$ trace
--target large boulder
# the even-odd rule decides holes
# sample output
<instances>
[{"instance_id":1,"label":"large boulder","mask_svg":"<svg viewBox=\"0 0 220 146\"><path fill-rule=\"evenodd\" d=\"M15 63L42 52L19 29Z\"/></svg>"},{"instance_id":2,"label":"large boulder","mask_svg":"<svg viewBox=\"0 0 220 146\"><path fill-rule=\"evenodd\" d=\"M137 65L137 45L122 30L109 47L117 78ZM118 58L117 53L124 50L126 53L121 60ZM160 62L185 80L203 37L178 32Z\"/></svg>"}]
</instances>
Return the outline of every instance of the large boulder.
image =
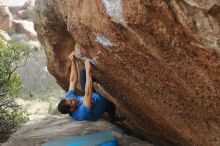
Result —
<instances>
[{"instance_id":1,"label":"large boulder","mask_svg":"<svg viewBox=\"0 0 220 146\"><path fill-rule=\"evenodd\" d=\"M24 4L23 6L13 6L9 7L10 12L14 15L16 19L20 19L31 20L33 16L33 11L35 3L35 0L27 0Z\"/></svg>"},{"instance_id":2,"label":"large boulder","mask_svg":"<svg viewBox=\"0 0 220 146\"><path fill-rule=\"evenodd\" d=\"M22 7L22 9L31 10L33 10L35 5L35 1L37 0L27 0Z\"/></svg>"},{"instance_id":3,"label":"large boulder","mask_svg":"<svg viewBox=\"0 0 220 146\"><path fill-rule=\"evenodd\" d=\"M0 30L0 37L7 41L11 40L11 38L8 33L2 30Z\"/></svg>"},{"instance_id":4,"label":"large boulder","mask_svg":"<svg viewBox=\"0 0 220 146\"><path fill-rule=\"evenodd\" d=\"M42 143L46 143L46 142L64 138L68 137L84 135L93 133L101 131L111 130L114 137L116 137L119 145L122 146L154 146L154 145L131 136L125 134L123 130L118 127L107 122L102 120L100 120L97 122L86 122L88 121L76 122L73 121L69 118L65 118L53 116L48 116L48 117L40 121L37 119L26 124L15 133L11 136L9 140L1 145L2 146L41 146Z\"/></svg>"},{"instance_id":5,"label":"large boulder","mask_svg":"<svg viewBox=\"0 0 220 146\"><path fill-rule=\"evenodd\" d=\"M6 5L4 0L0 0L0 23L1 21L0 25L0 29L5 30L7 30L11 28L12 26L12 19L13 19L12 15L9 10L7 6Z\"/></svg>"},{"instance_id":6,"label":"large boulder","mask_svg":"<svg viewBox=\"0 0 220 146\"><path fill-rule=\"evenodd\" d=\"M34 29L33 22L25 20L13 20L13 27L15 28L16 32L21 34L25 34L30 38L35 38L37 35L36 31Z\"/></svg>"},{"instance_id":7,"label":"large boulder","mask_svg":"<svg viewBox=\"0 0 220 146\"><path fill-rule=\"evenodd\" d=\"M37 0L35 10L35 28L38 34L40 40L45 49L48 60L48 69L53 76L57 79L57 83L66 90L68 90L70 68L69 53L74 50L74 46L76 42L82 47L77 49L77 57L79 62L86 59L90 60L92 64L92 74L97 83L97 90L116 103L119 113L128 115L127 121L123 124L135 134L156 144L170 146L175 145L186 146L215 146L220 145L220 77L219 32L220 28L219 23L219 2L214 0L210 0L207 7L205 1L195 0L149 0L145 1L137 0L110 0L90 1L48 0Z\"/></svg>"}]
</instances>

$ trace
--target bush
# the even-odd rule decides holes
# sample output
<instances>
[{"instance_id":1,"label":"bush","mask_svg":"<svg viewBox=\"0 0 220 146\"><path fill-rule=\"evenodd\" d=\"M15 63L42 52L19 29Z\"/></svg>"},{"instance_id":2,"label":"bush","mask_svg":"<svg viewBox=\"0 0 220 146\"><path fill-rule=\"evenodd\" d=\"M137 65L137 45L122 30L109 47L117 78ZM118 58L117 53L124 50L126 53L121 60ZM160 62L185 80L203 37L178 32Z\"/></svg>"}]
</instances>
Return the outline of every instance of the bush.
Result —
<instances>
[{"instance_id":1,"label":"bush","mask_svg":"<svg viewBox=\"0 0 220 146\"><path fill-rule=\"evenodd\" d=\"M24 10L24 11L20 17L23 19L27 20L32 21L33 17L33 10Z\"/></svg>"},{"instance_id":2,"label":"bush","mask_svg":"<svg viewBox=\"0 0 220 146\"><path fill-rule=\"evenodd\" d=\"M0 37L0 142L7 140L11 133L12 133L18 128L20 124L27 121L28 119L21 107L16 104L15 99L15 98L19 96L19 92L21 87L21 81L19 77L14 71L25 64L25 61L28 57L30 50L28 47L23 44L19 42L11 41L13 42L6 42L2 39Z\"/></svg>"},{"instance_id":3,"label":"bush","mask_svg":"<svg viewBox=\"0 0 220 146\"><path fill-rule=\"evenodd\" d=\"M50 102L48 110L48 114L55 115L60 115L60 111L59 113L56 103L54 107L54 105L55 104Z\"/></svg>"},{"instance_id":4,"label":"bush","mask_svg":"<svg viewBox=\"0 0 220 146\"><path fill-rule=\"evenodd\" d=\"M16 28L11 28L5 31L11 36L12 35L13 35L17 33L15 29Z\"/></svg>"}]
</instances>

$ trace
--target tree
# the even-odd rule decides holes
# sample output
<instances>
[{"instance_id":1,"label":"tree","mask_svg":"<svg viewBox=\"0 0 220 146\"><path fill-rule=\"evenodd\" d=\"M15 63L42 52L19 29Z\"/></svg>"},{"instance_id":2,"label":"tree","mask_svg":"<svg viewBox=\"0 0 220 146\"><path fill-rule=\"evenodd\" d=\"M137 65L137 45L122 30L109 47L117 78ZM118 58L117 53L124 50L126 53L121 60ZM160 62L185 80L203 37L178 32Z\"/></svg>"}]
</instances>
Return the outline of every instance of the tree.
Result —
<instances>
[{"instance_id":1,"label":"tree","mask_svg":"<svg viewBox=\"0 0 220 146\"><path fill-rule=\"evenodd\" d=\"M24 122L28 119L24 112L19 105L15 102L15 98L19 96L19 92L21 87L21 81L19 77L15 72L16 69L24 65L25 65L27 59L30 52L30 48L20 42L14 41L7 42L0 38L0 142L2 142L8 139L11 133L13 133L18 128L20 124Z\"/></svg>"}]
</instances>

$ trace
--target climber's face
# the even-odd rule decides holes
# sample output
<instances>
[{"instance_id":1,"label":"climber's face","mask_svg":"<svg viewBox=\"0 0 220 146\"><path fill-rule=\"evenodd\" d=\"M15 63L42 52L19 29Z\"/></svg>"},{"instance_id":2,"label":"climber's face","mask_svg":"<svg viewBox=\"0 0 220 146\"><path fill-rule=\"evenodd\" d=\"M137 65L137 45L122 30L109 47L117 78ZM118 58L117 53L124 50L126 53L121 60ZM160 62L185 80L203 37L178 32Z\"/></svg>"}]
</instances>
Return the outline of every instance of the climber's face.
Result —
<instances>
[{"instance_id":1,"label":"climber's face","mask_svg":"<svg viewBox=\"0 0 220 146\"><path fill-rule=\"evenodd\" d=\"M77 109L77 101L73 98L69 99L66 99L66 104L70 106L70 108L69 112L72 113Z\"/></svg>"}]
</instances>

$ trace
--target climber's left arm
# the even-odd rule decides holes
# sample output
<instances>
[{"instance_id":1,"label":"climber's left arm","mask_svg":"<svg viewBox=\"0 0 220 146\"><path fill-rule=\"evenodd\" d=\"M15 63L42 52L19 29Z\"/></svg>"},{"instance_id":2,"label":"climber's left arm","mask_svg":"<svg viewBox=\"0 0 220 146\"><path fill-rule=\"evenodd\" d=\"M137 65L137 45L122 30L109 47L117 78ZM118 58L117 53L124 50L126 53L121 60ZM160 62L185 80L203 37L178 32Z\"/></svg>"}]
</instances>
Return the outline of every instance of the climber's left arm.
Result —
<instances>
[{"instance_id":1,"label":"climber's left arm","mask_svg":"<svg viewBox=\"0 0 220 146\"><path fill-rule=\"evenodd\" d=\"M69 90L75 90L76 89L76 85L78 80L77 67L76 66L75 51L73 51L69 56L69 58L71 62L71 68L70 79Z\"/></svg>"}]
</instances>

